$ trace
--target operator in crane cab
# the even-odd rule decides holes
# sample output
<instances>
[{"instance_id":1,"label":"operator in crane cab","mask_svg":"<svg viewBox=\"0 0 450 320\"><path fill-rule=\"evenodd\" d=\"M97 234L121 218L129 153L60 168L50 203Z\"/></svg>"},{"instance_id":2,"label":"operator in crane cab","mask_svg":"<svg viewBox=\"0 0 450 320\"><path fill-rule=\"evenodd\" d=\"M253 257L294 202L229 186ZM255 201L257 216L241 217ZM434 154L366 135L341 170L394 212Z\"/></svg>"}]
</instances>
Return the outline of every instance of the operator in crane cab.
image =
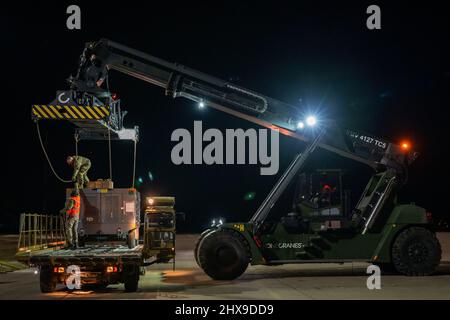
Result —
<instances>
[{"instance_id":1,"label":"operator in crane cab","mask_svg":"<svg viewBox=\"0 0 450 320\"><path fill-rule=\"evenodd\" d=\"M336 190L336 187L334 187L330 184L325 182L321 182L320 185L319 191L315 193L311 200L311 203L315 204L318 208L328 207L332 205L334 199L333 198L335 194Z\"/></svg>"},{"instance_id":2,"label":"operator in crane cab","mask_svg":"<svg viewBox=\"0 0 450 320\"><path fill-rule=\"evenodd\" d=\"M91 161L87 158L80 156L68 156L67 159L67 163L68 165L73 167L74 171L72 177L72 181L76 184L74 185L75 189L81 189L88 186L89 179L87 175L87 173L91 166Z\"/></svg>"},{"instance_id":3,"label":"operator in crane cab","mask_svg":"<svg viewBox=\"0 0 450 320\"><path fill-rule=\"evenodd\" d=\"M319 198L319 205L322 207L331 205L331 197L336 188L332 188L328 183L323 183L323 184L320 191Z\"/></svg>"},{"instance_id":4,"label":"operator in crane cab","mask_svg":"<svg viewBox=\"0 0 450 320\"><path fill-rule=\"evenodd\" d=\"M66 249L74 249L78 248L78 228L80 208L81 200L80 195L78 189L74 189L71 193L70 197L67 201L64 209L59 212L66 215Z\"/></svg>"}]
</instances>

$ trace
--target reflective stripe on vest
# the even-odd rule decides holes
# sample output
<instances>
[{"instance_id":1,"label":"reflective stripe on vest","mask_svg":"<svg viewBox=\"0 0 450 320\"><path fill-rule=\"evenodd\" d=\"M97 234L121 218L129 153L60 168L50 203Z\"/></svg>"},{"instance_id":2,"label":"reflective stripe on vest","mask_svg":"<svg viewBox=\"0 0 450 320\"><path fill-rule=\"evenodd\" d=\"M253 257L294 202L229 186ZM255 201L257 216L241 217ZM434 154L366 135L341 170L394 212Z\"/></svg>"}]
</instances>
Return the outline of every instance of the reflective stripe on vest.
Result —
<instances>
[{"instance_id":1,"label":"reflective stripe on vest","mask_svg":"<svg viewBox=\"0 0 450 320\"><path fill-rule=\"evenodd\" d=\"M79 215L80 211L80 196L71 196L70 199L74 201L73 207L71 209L67 210L67 214L71 216L75 216Z\"/></svg>"}]
</instances>

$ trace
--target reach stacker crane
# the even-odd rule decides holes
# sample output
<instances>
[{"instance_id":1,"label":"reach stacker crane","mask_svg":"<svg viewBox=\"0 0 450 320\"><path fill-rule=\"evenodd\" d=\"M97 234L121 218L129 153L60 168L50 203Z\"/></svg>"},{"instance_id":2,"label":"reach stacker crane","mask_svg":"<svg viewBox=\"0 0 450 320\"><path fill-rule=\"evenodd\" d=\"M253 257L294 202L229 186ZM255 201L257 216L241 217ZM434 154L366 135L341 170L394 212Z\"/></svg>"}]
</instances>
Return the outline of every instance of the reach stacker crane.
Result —
<instances>
[{"instance_id":1,"label":"reach stacker crane","mask_svg":"<svg viewBox=\"0 0 450 320\"><path fill-rule=\"evenodd\" d=\"M306 143L306 149L296 156L249 221L225 223L213 226L202 233L195 249L195 257L199 266L213 279L235 279L245 271L248 265L276 265L292 263L367 261L382 266L393 266L398 272L413 276L431 275L441 260L441 248L432 227L430 214L423 208L413 204L401 204L397 202L397 193L407 180L408 167L418 156L407 143L399 145L374 136L351 130L342 130L333 120L320 120L302 113L298 108L237 85L197 71L176 63L172 63L106 39L87 43L81 56L78 71L75 76L70 76L71 89L58 94L101 109L112 96L108 88L104 88L112 69L165 89L165 94L174 98L183 97L196 102L201 106L207 106L233 115L299 140ZM340 156L366 165L373 169L373 173L356 206L350 207L339 170L319 170L312 172L304 170L309 158L317 148L325 149ZM272 222L266 219L293 181L298 181L292 207L278 222ZM63 100L53 102L65 108ZM103 134L103 128L99 128L98 134ZM315 131L309 128L315 124Z\"/></svg>"}]
</instances>

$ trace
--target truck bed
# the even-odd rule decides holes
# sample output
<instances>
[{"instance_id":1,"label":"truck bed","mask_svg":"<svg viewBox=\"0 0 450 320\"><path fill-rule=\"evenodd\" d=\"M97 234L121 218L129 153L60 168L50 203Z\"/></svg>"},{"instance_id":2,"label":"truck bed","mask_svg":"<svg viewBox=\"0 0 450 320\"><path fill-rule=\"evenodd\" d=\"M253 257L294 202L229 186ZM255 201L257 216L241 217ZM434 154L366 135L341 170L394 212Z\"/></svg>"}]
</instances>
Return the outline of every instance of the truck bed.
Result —
<instances>
[{"instance_id":1,"label":"truck bed","mask_svg":"<svg viewBox=\"0 0 450 320\"><path fill-rule=\"evenodd\" d=\"M141 263L142 259L142 252L143 246L139 245L132 249L128 248L127 246L117 245L113 246L109 245L86 245L75 250L67 249L47 249L26 253L21 256L31 265L42 265L46 264L57 265L68 265L72 264L77 265L97 265L127 263Z\"/></svg>"}]
</instances>

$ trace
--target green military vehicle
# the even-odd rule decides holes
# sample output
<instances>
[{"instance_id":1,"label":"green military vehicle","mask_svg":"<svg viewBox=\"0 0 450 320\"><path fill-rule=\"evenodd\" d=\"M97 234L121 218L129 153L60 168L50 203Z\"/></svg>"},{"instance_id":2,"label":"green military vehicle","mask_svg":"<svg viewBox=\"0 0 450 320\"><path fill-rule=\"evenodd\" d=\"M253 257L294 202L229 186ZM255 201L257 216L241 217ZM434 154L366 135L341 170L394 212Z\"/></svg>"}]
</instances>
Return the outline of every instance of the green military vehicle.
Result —
<instances>
[{"instance_id":1,"label":"green military vehicle","mask_svg":"<svg viewBox=\"0 0 450 320\"><path fill-rule=\"evenodd\" d=\"M183 97L197 103L200 109L209 107L249 121L306 143L306 148L296 156L249 221L216 225L203 232L195 249L195 257L200 267L213 279L233 279L240 276L250 264L276 265L291 263L365 261L392 267L405 275L428 275L433 273L440 262L441 249L430 222L431 217L424 208L411 204L400 204L397 200L398 191L407 183L409 166L418 156L407 142L398 144L353 130L346 130L330 119L321 119L309 114L309 110L295 107L253 91L176 63L172 63L106 39L94 42L87 42L81 57L77 73L70 78L71 90L57 92L59 97L52 104L68 110L76 103L102 109L106 107L102 97L112 96L104 84L110 75L110 71L114 70L139 79L163 89L165 94L174 98ZM321 181L324 171L308 172L306 166L311 155L317 149L322 149L373 168L373 173L356 205L351 206L339 170L325 172L328 177L339 175L332 186L329 181ZM280 199L297 179L298 187L292 198L292 209L279 212L277 208ZM269 221L268 216L272 213L285 215L277 221Z\"/></svg>"},{"instance_id":2,"label":"green military vehicle","mask_svg":"<svg viewBox=\"0 0 450 320\"><path fill-rule=\"evenodd\" d=\"M368 262L411 276L423 276L432 274L441 261L441 246L434 232L430 214L425 209L414 204L402 204L397 201L397 194L407 181L408 167L419 154L411 151L408 142L397 145L369 135L348 131L343 134L335 123L324 121L316 131L311 131L306 149L295 158L253 216L249 222L229 223L215 226L203 232L196 246L195 255L198 265L213 279L235 279L245 271L248 265L274 265L304 263L339 263L361 261ZM342 156L370 166L375 172L369 180L356 205L352 207L348 198L349 190L344 187L341 170L318 170L314 172L305 172L306 164L317 147L324 147ZM278 221L268 221L269 213L278 213L276 204L298 177L297 187L293 195L292 208ZM306 121L314 128L317 121Z\"/></svg>"},{"instance_id":3,"label":"green military vehicle","mask_svg":"<svg viewBox=\"0 0 450 320\"><path fill-rule=\"evenodd\" d=\"M388 271L395 270L408 276L422 276L432 274L440 263L441 255L441 248L430 221L431 217L424 208L411 204L398 204L392 189L390 195L383 191L393 181L388 171L373 175L350 219L346 219L344 201L335 197L336 202L316 203L307 199L308 194L300 195L301 201L294 204L292 212L287 213L279 222L264 221L258 224L257 216L248 222L228 223L212 227L201 234L195 250L195 257L200 267L212 278L220 280L237 278L245 271L248 265L278 265L291 263L339 263L361 261L373 263ZM375 218L372 210L377 208Z\"/></svg>"}]
</instances>

